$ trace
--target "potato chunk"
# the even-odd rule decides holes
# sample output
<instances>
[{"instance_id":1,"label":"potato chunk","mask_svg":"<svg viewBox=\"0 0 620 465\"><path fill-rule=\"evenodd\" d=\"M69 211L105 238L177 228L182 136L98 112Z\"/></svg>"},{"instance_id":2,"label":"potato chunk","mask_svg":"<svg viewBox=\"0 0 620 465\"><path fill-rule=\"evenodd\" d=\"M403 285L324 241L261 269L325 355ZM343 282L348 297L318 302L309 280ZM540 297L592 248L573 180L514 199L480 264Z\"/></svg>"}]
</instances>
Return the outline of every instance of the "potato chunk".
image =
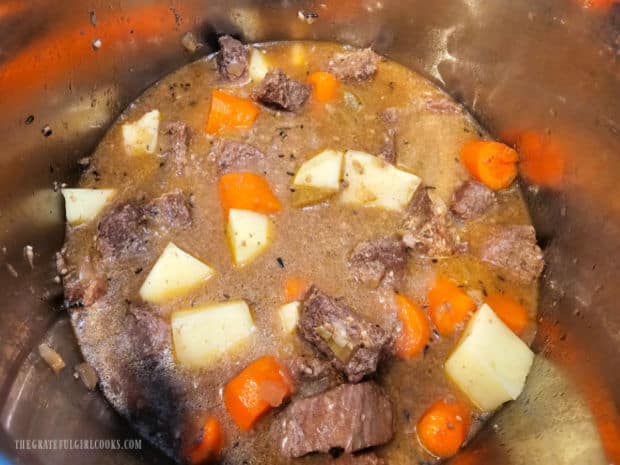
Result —
<instances>
[{"instance_id":1,"label":"potato chunk","mask_svg":"<svg viewBox=\"0 0 620 465\"><path fill-rule=\"evenodd\" d=\"M252 48L250 56L249 69L249 74L252 81L256 83L262 81L265 76L270 68L267 60L262 50L254 48Z\"/></svg>"},{"instance_id":2,"label":"potato chunk","mask_svg":"<svg viewBox=\"0 0 620 465\"><path fill-rule=\"evenodd\" d=\"M256 329L247 303L242 300L231 301L207 305L173 312L171 318L173 344L176 358L183 365L197 368L207 366L215 362L223 355L233 350L249 338Z\"/></svg>"},{"instance_id":3,"label":"potato chunk","mask_svg":"<svg viewBox=\"0 0 620 465\"><path fill-rule=\"evenodd\" d=\"M179 296L207 281L215 274L215 270L178 247L171 241L166 247L149 273L140 290L140 295L143 300L154 303L159 303Z\"/></svg>"},{"instance_id":4,"label":"potato chunk","mask_svg":"<svg viewBox=\"0 0 620 465\"><path fill-rule=\"evenodd\" d=\"M295 190L293 197L293 204L296 206L302 206L321 201L336 193L340 188L340 182L342 167L343 153L341 152L327 149L306 161L301 165L293 180L293 187Z\"/></svg>"},{"instance_id":5,"label":"potato chunk","mask_svg":"<svg viewBox=\"0 0 620 465\"><path fill-rule=\"evenodd\" d=\"M248 210L230 209L229 212L227 228L227 235L229 244L235 265L239 266L243 266L249 263L266 250L270 243L272 232L272 224L269 216Z\"/></svg>"},{"instance_id":6,"label":"potato chunk","mask_svg":"<svg viewBox=\"0 0 620 465\"><path fill-rule=\"evenodd\" d=\"M507 401L516 399L520 395L533 362L534 354L526 344L507 327L488 305L483 304L469 321L459 342L445 364L445 369L448 376L465 395L478 407L484 411L492 411Z\"/></svg>"},{"instance_id":7,"label":"potato chunk","mask_svg":"<svg viewBox=\"0 0 620 465\"><path fill-rule=\"evenodd\" d=\"M284 332L290 334L294 332L297 326L300 312L300 301L294 301L283 305L279 308L278 312L280 320L281 326Z\"/></svg>"},{"instance_id":8,"label":"potato chunk","mask_svg":"<svg viewBox=\"0 0 620 465\"><path fill-rule=\"evenodd\" d=\"M158 110L153 110L144 114L141 118L134 122L130 123L126 123L122 125L122 133L125 149L127 154L131 155L154 154L157 146L160 118L160 114Z\"/></svg>"},{"instance_id":9,"label":"potato chunk","mask_svg":"<svg viewBox=\"0 0 620 465\"><path fill-rule=\"evenodd\" d=\"M116 193L116 189L98 189L76 188L66 188L61 190L65 200L66 220L71 225L77 225L91 220L95 218L107 203Z\"/></svg>"},{"instance_id":10,"label":"potato chunk","mask_svg":"<svg viewBox=\"0 0 620 465\"><path fill-rule=\"evenodd\" d=\"M406 207L420 183L420 178L413 174L399 169L375 156L364 152L349 150L345 155L344 179L345 183L341 196L341 201L346 204L367 207L374 207L394 211L400 211Z\"/></svg>"}]
</instances>

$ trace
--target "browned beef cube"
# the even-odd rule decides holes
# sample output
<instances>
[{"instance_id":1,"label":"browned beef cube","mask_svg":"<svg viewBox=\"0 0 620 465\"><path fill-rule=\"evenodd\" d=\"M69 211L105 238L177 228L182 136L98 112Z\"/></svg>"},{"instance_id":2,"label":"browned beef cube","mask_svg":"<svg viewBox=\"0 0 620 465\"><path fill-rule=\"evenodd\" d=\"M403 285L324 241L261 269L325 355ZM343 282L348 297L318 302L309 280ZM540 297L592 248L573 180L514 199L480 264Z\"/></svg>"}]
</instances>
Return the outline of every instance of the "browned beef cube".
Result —
<instances>
[{"instance_id":1,"label":"browned beef cube","mask_svg":"<svg viewBox=\"0 0 620 465\"><path fill-rule=\"evenodd\" d=\"M280 69L269 71L261 82L257 85L252 94L253 98L264 105L280 110L291 111L296 111L300 109L306 101L310 95L310 88L303 83L289 77Z\"/></svg>"},{"instance_id":2,"label":"browned beef cube","mask_svg":"<svg viewBox=\"0 0 620 465\"><path fill-rule=\"evenodd\" d=\"M328 63L328 70L334 74L338 79L348 81L364 81L369 79L376 73L379 56L369 48L338 54Z\"/></svg>"},{"instance_id":3,"label":"browned beef cube","mask_svg":"<svg viewBox=\"0 0 620 465\"><path fill-rule=\"evenodd\" d=\"M535 229L530 225L509 225L495 227L482 245L480 251L480 258L484 261L500 268L510 277L523 282L531 282L540 276L544 267L543 253L536 242Z\"/></svg>"},{"instance_id":4,"label":"browned beef cube","mask_svg":"<svg viewBox=\"0 0 620 465\"><path fill-rule=\"evenodd\" d=\"M127 316L127 323L126 328L129 341L137 358L152 355L156 356L167 348L171 346L170 333L170 327L168 323L155 314L154 309L146 304L130 304Z\"/></svg>"},{"instance_id":5,"label":"browned beef cube","mask_svg":"<svg viewBox=\"0 0 620 465\"><path fill-rule=\"evenodd\" d=\"M154 199L145 206L145 211L148 216L156 221L161 226L168 228L184 228L191 225L192 219L191 204L188 196L180 190L175 191L164 194Z\"/></svg>"},{"instance_id":6,"label":"browned beef cube","mask_svg":"<svg viewBox=\"0 0 620 465\"><path fill-rule=\"evenodd\" d=\"M299 457L312 452L327 452L334 448L341 448L348 453L387 443L393 438L393 418L391 401L375 382L365 382L358 384L345 384L313 397L294 401L283 414L279 423L280 445L284 454L293 457Z\"/></svg>"},{"instance_id":7,"label":"browned beef cube","mask_svg":"<svg viewBox=\"0 0 620 465\"><path fill-rule=\"evenodd\" d=\"M384 237L378 239L362 242L357 245L352 252L349 261L349 267L354 277L358 280L373 287L377 287L388 272L398 272L402 270L406 264L407 252L405 245L399 239L392 237Z\"/></svg>"},{"instance_id":8,"label":"browned beef cube","mask_svg":"<svg viewBox=\"0 0 620 465\"><path fill-rule=\"evenodd\" d=\"M98 225L96 240L96 247L103 259L119 259L126 258L137 255L144 252L147 240L148 232L144 215L144 208L137 203L132 201L113 206L101 219Z\"/></svg>"},{"instance_id":9,"label":"browned beef cube","mask_svg":"<svg viewBox=\"0 0 620 465\"><path fill-rule=\"evenodd\" d=\"M356 314L346 306L340 304L334 299L320 291L317 287L313 286L308 291L303 302L298 328L300 335L315 348L330 360L335 367L344 373L351 382L358 382L365 376L375 372L380 361L387 356L391 348L392 338L380 326L369 321Z\"/></svg>"},{"instance_id":10,"label":"browned beef cube","mask_svg":"<svg viewBox=\"0 0 620 465\"><path fill-rule=\"evenodd\" d=\"M218 139L214 141L209 154L209 158L217 164L218 173L224 173L233 169L237 169L244 166L251 161L264 158L265 154L258 149L246 143L229 139Z\"/></svg>"},{"instance_id":11,"label":"browned beef cube","mask_svg":"<svg viewBox=\"0 0 620 465\"><path fill-rule=\"evenodd\" d=\"M482 184L474 181L466 181L457 189L453 195L452 202L450 209L454 215L464 220L471 220L480 217L489 209L496 204L497 200L494 192Z\"/></svg>"},{"instance_id":12,"label":"browned beef cube","mask_svg":"<svg viewBox=\"0 0 620 465\"><path fill-rule=\"evenodd\" d=\"M218 41L221 47L216 59L218 71L221 77L228 81L233 81L240 80L247 76L248 64L248 53L244 44L230 36L225 36L219 37Z\"/></svg>"},{"instance_id":13,"label":"browned beef cube","mask_svg":"<svg viewBox=\"0 0 620 465\"><path fill-rule=\"evenodd\" d=\"M439 258L452 255L460 251L463 246L454 227L450 222L445 208L441 205L437 205L433 203L424 187L419 187L407 210L405 219L401 228L404 244L411 249L415 255L428 258Z\"/></svg>"}]
</instances>

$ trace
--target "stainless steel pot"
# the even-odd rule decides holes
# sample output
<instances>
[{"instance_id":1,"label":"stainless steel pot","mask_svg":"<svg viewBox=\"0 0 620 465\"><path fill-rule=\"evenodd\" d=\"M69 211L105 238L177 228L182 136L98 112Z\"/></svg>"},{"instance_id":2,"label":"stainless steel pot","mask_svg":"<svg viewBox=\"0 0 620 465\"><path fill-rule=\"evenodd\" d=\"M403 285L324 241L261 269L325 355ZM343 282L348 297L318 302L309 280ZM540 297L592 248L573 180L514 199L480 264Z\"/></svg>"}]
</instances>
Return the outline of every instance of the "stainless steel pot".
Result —
<instances>
[{"instance_id":1,"label":"stainless steel pot","mask_svg":"<svg viewBox=\"0 0 620 465\"><path fill-rule=\"evenodd\" d=\"M25 439L120 439L137 437L96 392L89 392L71 375L80 355L61 305L53 254L62 245L64 212L56 186L78 180L78 160L88 154L120 111L146 87L170 71L209 52L218 33L234 33L249 41L292 39L328 39L369 46L427 75L466 105L495 135L511 141L515 134L536 133L563 162L563 178L548 185L523 185L548 260L543 282L540 330L535 346L539 354L525 393L492 420L488 429L451 462L455 464L620 464L619 380L620 288L615 282L620 274L620 3L606 9L584 8L588 0L444 0L440 2L417 0L228 1L224 0L90 0L86 2L52 2L45 0L0 0L0 309L0 451L13 463L167 463L143 441L141 450L33 450ZM68 368L55 376L35 352L39 342L50 342L66 359ZM206 45L193 54L183 49L180 38L190 30Z\"/></svg>"}]
</instances>

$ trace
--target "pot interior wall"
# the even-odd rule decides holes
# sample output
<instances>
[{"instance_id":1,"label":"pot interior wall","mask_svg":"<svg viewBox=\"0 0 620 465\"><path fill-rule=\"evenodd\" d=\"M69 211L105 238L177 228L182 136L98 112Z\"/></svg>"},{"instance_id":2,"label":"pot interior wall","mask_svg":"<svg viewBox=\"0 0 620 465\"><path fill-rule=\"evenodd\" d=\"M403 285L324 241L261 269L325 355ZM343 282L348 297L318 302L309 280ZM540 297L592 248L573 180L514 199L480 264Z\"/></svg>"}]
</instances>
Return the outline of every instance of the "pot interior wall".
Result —
<instances>
[{"instance_id":1,"label":"pot interior wall","mask_svg":"<svg viewBox=\"0 0 620 465\"><path fill-rule=\"evenodd\" d=\"M619 462L620 428L616 406L620 400L618 341L620 337L620 315L616 310L620 289L614 284L619 273L620 185L620 64L620 3L604 14L583 10L576 0L513 1L447 0L436 3L419 0L261 1L192 0L186 1L92 0L71 5L39 0L0 3L0 103L0 140L4 141L0 161L0 420L2 453L19 463L82 463L83 451L17 451L14 439L41 438L136 438L98 394L87 392L73 377L71 368L80 356L61 305L60 288L55 279L54 253L62 246L64 210L56 186L78 180L78 159L88 155L114 118L142 90L173 69L212 51L218 33L231 32L249 41L292 39L335 40L373 48L427 75L463 103L498 137L508 141L528 130L550 141L562 160L565 176L551 186L526 185L525 190L548 262L542 286L542 311L536 349L540 353L524 396L501 412L486 431L453 463L596 464ZM166 463L143 442L141 451L88 451L100 463ZM42 341L50 341L67 361L70 368L55 376L33 350ZM193 55L183 50L180 37L190 30L206 44ZM299 11L319 13L313 24L299 19ZM26 245L34 249L34 267L23 257Z\"/></svg>"}]
</instances>

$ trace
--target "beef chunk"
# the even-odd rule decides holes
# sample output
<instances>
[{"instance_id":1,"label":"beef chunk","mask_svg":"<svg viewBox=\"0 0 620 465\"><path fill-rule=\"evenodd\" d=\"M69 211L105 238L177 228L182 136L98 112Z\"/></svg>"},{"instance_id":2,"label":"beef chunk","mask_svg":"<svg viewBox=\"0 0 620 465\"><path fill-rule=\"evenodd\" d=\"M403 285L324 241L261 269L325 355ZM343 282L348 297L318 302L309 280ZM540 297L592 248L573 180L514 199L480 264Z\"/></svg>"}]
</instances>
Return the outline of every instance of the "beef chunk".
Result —
<instances>
[{"instance_id":1,"label":"beef chunk","mask_svg":"<svg viewBox=\"0 0 620 465\"><path fill-rule=\"evenodd\" d=\"M386 131L383 140L377 156L382 159L389 163L393 164L397 161L396 141L396 137L397 131L395 128L391 128Z\"/></svg>"},{"instance_id":2,"label":"beef chunk","mask_svg":"<svg viewBox=\"0 0 620 465\"><path fill-rule=\"evenodd\" d=\"M385 237L359 243L352 252L349 258L349 267L353 275L357 280L374 287L378 286L387 273L392 272L397 272L403 269L406 263L407 253L406 246L399 240L393 237Z\"/></svg>"},{"instance_id":3,"label":"beef chunk","mask_svg":"<svg viewBox=\"0 0 620 465\"><path fill-rule=\"evenodd\" d=\"M225 36L219 37L218 41L221 48L219 53L216 58L217 68L220 76L227 81L233 81L240 80L247 76L248 66L248 55L246 47L239 41L230 36Z\"/></svg>"},{"instance_id":4,"label":"beef chunk","mask_svg":"<svg viewBox=\"0 0 620 465\"><path fill-rule=\"evenodd\" d=\"M328 63L328 70L337 76L338 79L348 81L364 81L369 79L376 73L379 56L369 48L338 54Z\"/></svg>"},{"instance_id":5,"label":"beef chunk","mask_svg":"<svg viewBox=\"0 0 620 465\"><path fill-rule=\"evenodd\" d=\"M170 328L168 323L156 315L153 309L146 304L130 304L127 316L127 334L134 353L137 358L148 356L156 356L171 346L170 333Z\"/></svg>"},{"instance_id":6,"label":"beef chunk","mask_svg":"<svg viewBox=\"0 0 620 465\"><path fill-rule=\"evenodd\" d=\"M386 331L379 326L368 321L357 315L347 307L340 304L313 285L307 293L303 302L298 328L300 335L317 350L330 359L335 368L343 372L351 382L358 382L365 376L375 372L380 361L385 358L391 349L392 340Z\"/></svg>"},{"instance_id":7,"label":"beef chunk","mask_svg":"<svg viewBox=\"0 0 620 465\"><path fill-rule=\"evenodd\" d=\"M481 216L496 203L496 197L494 192L482 184L474 181L466 181L457 189L453 195L452 202L450 209L454 215L464 220L471 220Z\"/></svg>"},{"instance_id":8,"label":"beef chunk","mask_svg":"<svg viewBox=\"0 0 620 465\"><path fill-rule=\"evenodd\" d=\"M245 165L254 160L262 159L266 156L262 151L246 143L229 139L218 139L214 141L209 154L209 159L215 162L219 173L223 173L231 170L231 168L237 169Z\"/></svg>"},{"instance_id":9,"label":"beef chunk","mask_svg":"<svg viewBox=\"0 0 620 465\"><path fill-rule=\"evenodd\" d=\"M169 227L184 228L191 225L192 219L191 204L188 196L178 189L174 191L164 194L148 203L145 207L145 211L148 216L154 219L160 226Z\"/></svg>"},{"instance_id":10,"label":"beef chunk","mask_svg":"<svg viewBox=\"0 0 620 465\"><path fill-rule=\"evenodd\" d=\"M364 453L358 455L348 454L344 454L332 461L332 465L386 465L385 460L379 457L373 453Z\"/></svg>"},{"instance_id":11,"label":"beef chunk","mask_svg":"<svg viewBox=\"0 0 620 465\"><path fill-rule=\"evenodd\" d=\"M401 228L404 244L411 249L413 253L421 257L436 258L453 255L462 249L463 245L448 217L445 205L433 202L430 198L425 188L419 187L407 210L405 219Z\"/></svg>"},{"instance_id":12,"label":"beef chunk","mask_svg":"<svg viewBox=\"0 0 620 465\"><path fill-rule=\"evenodd\" d=\"M179 168L183 168L187 163L187 158L191 134L190 130L187 124L181 121L174 121L167 124L164 129L164 133L165 139L164 144L168 149L164 151L164 155L167 157L173 156L175 162Z\"/></svg>"},{"instance_id":13,"label":"beef chunk","mask_svg":"<svg viewBox=\"0 0 620 465\"><path fill-rule=\"evenodd\" d=\"M101 219L98 225L98 229L96 239L96 248L104 259L119 259L126 258L137 255L144 251L147 240L148 231L145 225L144 211L143 207L135 202L127 202L115 206L106 213Z\"/></svg>"},{"instance_id":14,"label":"beef chunk","mask_svg":"<svg viewBox=\"0 0 620 465\"><path fill-rule=\"evenodd\" d=\"M481 246L480 253L481 260L503 269L507 274L517 280L524 282L530 282L538 278L544 267L543 254L536 242L535 229L529 225L511 225L507 226L499 226L493 229L488 237Z\"/></svg>"},{"instance_id":15,"label":"beef chunk","mask_svg":"<svg viewBox=\"0 0 620 465\"><path fill-rule=\"evenodd\" d=\"M283 414L279 423L281 438L280 444L284 454L291 457L299 457L312 452L326 452L334 448L341 448L348 453L389 442L393 436L393 419L391 402L379 386L371 381L358 384L345 384L313 397L294 401Z\"/></svg>"},{"instance_id":16,"label":"beef chunk","mask_svg":"<svg viewBox=\"0 0 620 465\"><path fill-rule=\"evenodd\" d=\"M290 111L296 111L302 107L310 95L310 87L300 82L290 78L280 69L269 71L261 82L257 85L252 94L253 98L266 106L281 110Z\"/></svg>"}]
</instances>

